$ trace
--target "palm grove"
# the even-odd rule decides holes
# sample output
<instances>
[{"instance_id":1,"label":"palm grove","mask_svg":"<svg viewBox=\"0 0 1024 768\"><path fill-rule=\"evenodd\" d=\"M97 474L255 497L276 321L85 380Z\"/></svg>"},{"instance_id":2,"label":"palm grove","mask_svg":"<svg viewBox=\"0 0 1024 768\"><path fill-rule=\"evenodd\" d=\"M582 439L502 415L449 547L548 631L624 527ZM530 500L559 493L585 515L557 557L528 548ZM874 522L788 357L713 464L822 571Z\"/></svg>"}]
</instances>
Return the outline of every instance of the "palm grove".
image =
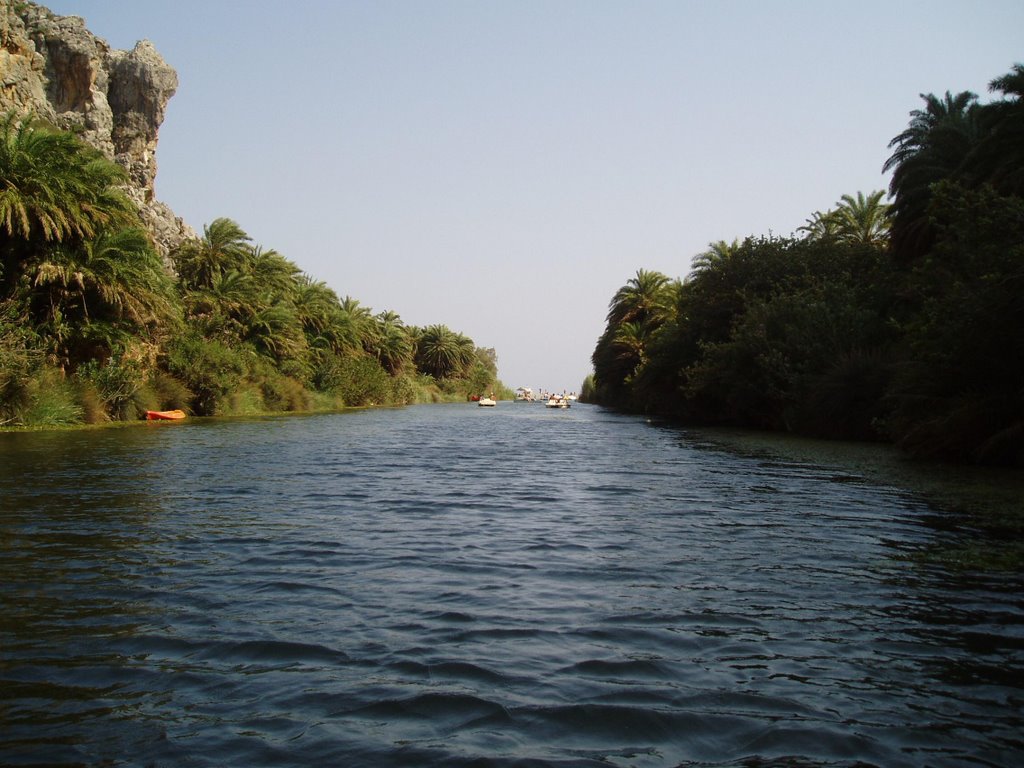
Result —
<instances>
[{"instance_id":1,"label":"palm grove","mask_svg":"<svg viewBox=\"0 0 1024 768\"><path fill-rule=\"evenodd\" d=\"M49 425L137 418L146 409L181 408L203 415L316 409L459 398L496 387L495 351L476 347L471 339L442 325L409 327L393 312L376 313L307 275L283 255L256 245L234 221L219 218L206 226L202 237L182 244L170 254L173 270L164 264L123 189L125 171L77 138L27 116L8 114L0 120L0 425Z\"/></svg>"},{"instance_id":2,"label":"palm grove","mask_svg":"<svg viewBox=\"0 0 1024 768\"><path fill-rule=\"evenodd\" d=\"M642 269L612 297L605 330L593 353L594 374L585 388L588 399L618 408L663 415L694 423L738 425L838 438L891 440L914 455L983 464L1024 465L1024 66L1017 66L990 84L996 98L983 105L974 93L923 95L924 107L912 112L908 128L892 140L884 170L892 172L888 205L882 194L844 196L834 209L814 214L794 237L756 237L714 244L694 260L692 272L682 282Z\"/></svg>"}]
</instances>

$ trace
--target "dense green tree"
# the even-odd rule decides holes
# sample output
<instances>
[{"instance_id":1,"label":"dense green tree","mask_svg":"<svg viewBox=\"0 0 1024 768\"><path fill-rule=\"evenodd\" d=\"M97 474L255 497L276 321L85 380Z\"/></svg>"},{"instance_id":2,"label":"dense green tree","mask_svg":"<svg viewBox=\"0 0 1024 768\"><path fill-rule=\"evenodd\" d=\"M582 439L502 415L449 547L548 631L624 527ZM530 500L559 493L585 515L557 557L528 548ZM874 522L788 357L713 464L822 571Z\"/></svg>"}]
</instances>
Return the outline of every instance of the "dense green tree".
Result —
<instances>
[{"instance_id":1,"label":"dense green tree","mask_svg":"<svg viewBox=\"0 0 1024 768\"><path fill-rule=\"evenodd\" d=\"M865 197L862 192L858 192L855 198L850 195L843 195L835 211L837 223L836 238L842 242L881 246L887 244L889 235L889 206L881 200L885 193L880 190Z\"/></svg>"},{"instance_id":2,"label":"dense green tree","mask_svg":"<svg viewBox=\"0 0 1024 768\"><path fill-rule=\"evenodd\" d=\"M309 346L314 349L333 355L352 353L360 348L362 343L350 314L344 310L336 292L322 281L315 280L305 275L300 275L296 281L296 285L292 295L297 317L306 334Z\"/></svg>"},{"instance_id":3,"label":"dense green tree","mask_svg":"<svg viewBox=\"0 0 1024 768\"><path fill-rule=\"evenodd\" d=\"M898 374L891 396L894 407L889 426L893 438L913 454L989 464L1024 464L1024 355L1020 354L1024 331L1024 199L998 194L988 185L970 191L950 181L936 187L932 209L937 231L936 245L915 267L910 284L916 296L918 309L905 324Z\"/></svg>"},{"instance_id":4,"label":"dense green tree","mask_svg":"<svg viewBox=\"0 0 1024 768\"><path fill-rule=\"evenodd\" d=\"M608 322L616 326L626 322L658 322L663 320L670 314L672 307L671 303L673 296L671 279L659 272L641 269L618 290L611 301L607 317Z\"/></svg>"},{"instance_id":5,"label":"dense green tree","mask_svg":"<svg viewBox=\"0 0 1024 768\"><path fill-rule=\"evenodd\" d=\"M280 300L273 303L262 302L252 307L246 319L243 339L251 344L260 352L272 358L278 363L291 362L288 368L290 374L304 376L305 354L307 348L306 339L300 322L292 305L286 301Z\"/></svg>"},{"instance_id":6,"label":"dense green tree","mask_svg":"<svg viewBox=\"0 0 1024 768\"><path fill-rule=\"evenodd\" d=\"M835 367L835 361L860 359L878 364L870 381L877 398L889 374L884 353L857 355L864 350L886 350L889 338L887 321L892 289L884 249L878 245L823 239L750 238L741 243L718 243L694 261L694 270L675 292L675 308L669 319L648 334L642 323L609 324L594 352L596 399L608 404L680 417L692 421L725 423L859 437L877 435L872 424L878 411L862 406L852 388L864 385L866 371ZM830 408L856 404L856 414L835 428L819 419L807 403L814 401ZM814 400L827 384L829 394Z\"/></svg>"},{"instance_id":7,"label":"dense green tree","mask_svg":"<svg viewBox=\"0 0 1024 768\"><path fill-rule=\"evenodd\" d=\"M967 159L969 166L968 179L974 184L989 183L1002 194L1024 196L1024 65L1018 64L1007 74L990 82L990 91L1001 93L1004 98L983 106L979 111L979 120L984 134Z\"/></svg>"},{"instance_id":8,"label":"dense green tree","mask_svg":"<svg viewBox=\"0 0 1024 768\"><path fill-rule=\"evenodd\" d=\"M261 291L276 298L292 295L297 288L302 272L296 264L274 250L264 250L261 246L257 246L252 249L249 259L249 272L260 287Z\"/></svg>"},{"instance_id":9,"label":"dense green tree","mask_svg":"<svg viewBox=\"0 0 1024 768\"><path fill-rule=\"evenodd\" d=\"M693 258L691 265L692 271L698 273L716 270L722 266L739 251L741 245L739 239L734 239L731 243L721 240L709 244L708 248Z\"/></svg>"},{"instance_id":10,"label":"dense green tree","mask_svg":"<svg viewBox=\"0 0 1024 768\"><path fill-rule=\"evenodd\" d=\"M830 240L837 240L839 229L839 220L834 210L823 212L817 211L797 230L809 239Z\"/></svg>"},{"instance_id":11,"label":"dense green tree","mask_svg":"<svg viewBox=\"0 0 1024 768\"><path fill-rule=\"evenodd\" d=\"M926 104L891 143L885 170L892 171L891 208L880 193L844 195L832 210L815 213L800 230L802 240L769 237L716 243L693 260L693 269L675 293L674 308L654 330L644 326L645 312L633 313L639 280L629 282L614 297L606 328L596 345L590 395L603 404L678 417L687 421L736 424L835 437L878 439L886 435L915 455L992 464L1024 464L1024 270L1024 65L990 83L1004 98L981 106L973 93L922 96Z\"/></svg>"},{"instance_id":12,"label":"dense green tree","mask_svg":"<svg viewBox=\"0 0 1024 768\"><path fill-rule=\"evenodd\" d=\"M0 121L0 234L4 235L4 273L10 278L18 257L37 252L46 244L79 241L95 237L105 229L115 229L137 223L137 211L119 187L126 179L126 171L71 134L56 130L31 116L19 116L9 111Z\"/></svg>"},{"instance_id":13,"label":"dense green tree","mask_svg":"<svg viewBox=\"0 0 1024 768\"><path fill-rule=\"evenodd\" d=\"M0 299L0 427L19 422L20 416L30 405L31 394L30 389L33 378L42 367L44 360L42 348L25 315L25 307L11 299Z\"/></svg>"},{"instance_id":14,"label":"dense green tree","mask_svg":"<svg viewBox=\"0 0 1024 768\"><path fill-rule=\"evenodd\" d=\"M340 306L341 312L344 317L344 322L350 332L358 342L360 348L372 354L376 338L377 327L370 308L362 305L359 300L347 295L342 299Z\"/></svg>"},{"instance_id":15,"label":"dense green tree","mask_svg":"<svg viewBox=\"0 0 1024 768\"><path fill-rule=\"evenodd\" d=\"M975 149L981 135L976 94L966 91L953 95L947 91L944 98L921 94L926 108L911 112L911 121L907 129L894 138L888 146L894 150L883 166L883 171L892 171L889 193L893 199L891 236L894 253L903 261L914 260L930 248L934 239L934 233L929 221L928 210L933 185L960 172L968 155Z\"/></svg>"},{"instance_id":16,"label":"dense green tree","mask_svg":"<svg viewBox=\"0 0 1024 768\"><path fill-rule=\"evenodd\" d=\"M815 212L798 231L803 233L805 238L847 243L857 243L882 246L888 242L890 228L889 207L882 199L886 193L882 191L876 191L865 197L861 191L855 196L843 195L836 207L825 212Z\"/></svg>"},{"instance_id":17,"label":"dense green tree","mask_svg":"<svg viewBox=\"0 0 1024 768\"><path fill-rule=\"evenodd\" d=\"M192 410L199 415L214 415L221 411L228 394L238 390L247 373L248 368L242 352L221 341L206 339L194 332L171 340L167 349L167 364L169 371L180 379L193 395Z\"/></svg>"},{"instance_id":18,"label":"dense green tree","mask_svg":"<svg viewBox=\"0 0 1024 768\"><path fill-rule=\"evenodd\" d=\"M660 272L641 269L618 290L611 300L606 320L606 328L592 356L595 385L599 398L610 404L625 405L629 395L629 385L638 369L647 359L645 349L661 327L672 318L680 284Z\"/></svg>"},{"instance_id":19,"label":"dense green tree","mask_svg":"<svg viewBox=\"0 0 1024 768\"><path fill-rule=\"evenodd\" d=\"M472 341L463 335L453 331L443 324L435 324L422 329L418 335L415 361L419 370L438 379L444 379L462 374L473 360L474 348Z\"/></svg>"},{"instance_id":20,"label":"dense green tree","mask_svg":"<svg viewBox=\"0 0 1024 768\"><path fill-rule=\"evenodd\" d=\"M341 306L337 295L324 281L315 280L307 275L302 275L297 279L293 298L297 314L307 333L315 335L324 332L336 318L337 310Z\"/></svg>"},{"instance_id":21,"label":"dense green tree","mask_svg":"<svg viewBox=\"0 0 1024 768\"><path fill-rule=\"evenodd\" d=\"M242 274L250 272L253 250L250 238L233 219L219 218L204 227L204 233L201 239L188 241L180 246L172 256L183 289L187 291L209 289L217 279L232 271Z\"/></svg>"},{"instance_id":22,"label":"dense green tree","mask_svg":"<svg viewBox=\"0 0 1024 768\"><path fill-rule=\"evenodd\" d=\"M412 362L413 356L413 344L408 331L398 314L387 311L379 313L375 318L377 327L374 337L374 355L383 368L393 375L401 374Z\"/></svg>"},{"instance_id":23,"label":"dense green tree","mask_svg":"<svg viewBox=\"0 0 1024 768\"><path fill-rule=\"evenodd\" d=\"M35 321L52 344L52 352L63 368L97 357L104 359L110 355L120 336L156 343L162 330L177 319L178 306L167 274L146 233L142 229L132 228L101 234L76 246L60 244L47 249L45 258L30 272L31 285L29 306ZM95 331L101 327L107 330L99 339Z\"/></svg>"}]
</instances>

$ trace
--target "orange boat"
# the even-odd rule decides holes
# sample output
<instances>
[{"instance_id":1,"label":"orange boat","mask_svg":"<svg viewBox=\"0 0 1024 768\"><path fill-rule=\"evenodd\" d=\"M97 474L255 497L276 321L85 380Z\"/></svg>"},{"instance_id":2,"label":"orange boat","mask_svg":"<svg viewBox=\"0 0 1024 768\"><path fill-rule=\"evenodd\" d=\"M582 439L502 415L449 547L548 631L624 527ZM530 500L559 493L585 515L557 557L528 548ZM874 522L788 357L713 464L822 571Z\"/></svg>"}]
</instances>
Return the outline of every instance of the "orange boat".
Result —
<instances>
[{"instance_id":1,"label":"orange boat","mask_svg":"<svg viewBox=\"0 0 1024 768\"><path fill-rule=\"evenodd\" d=\"M146 411L146 420L174 420L187 418L185 412L181 410L171 410L167 411Z\"/></svg>"}]
</instances>

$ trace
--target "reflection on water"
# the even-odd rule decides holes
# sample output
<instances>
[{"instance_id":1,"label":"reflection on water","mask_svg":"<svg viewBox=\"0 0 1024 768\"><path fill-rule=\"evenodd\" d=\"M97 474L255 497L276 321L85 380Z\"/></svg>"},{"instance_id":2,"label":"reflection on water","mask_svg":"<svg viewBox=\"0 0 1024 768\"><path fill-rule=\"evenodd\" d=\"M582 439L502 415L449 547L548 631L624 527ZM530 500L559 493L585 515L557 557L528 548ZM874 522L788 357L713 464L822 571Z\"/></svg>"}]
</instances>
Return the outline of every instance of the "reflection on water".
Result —
<instances>
[{"instance_id":1,"label":"reflection on water","mask_svg":"<svg viewBox=\"0 0 1024 768\"><path fill-rule=\"evenodd\" d=\"M961 514L972 502L928 504L920 484L879 473L880 458L828 456L812 443L739 446L719 434L683 432L584 406L559 411L503 402L495 409L437 406L297 418L206 422L78 432L0 434L0 765L496 765L620 766L737 765L1018 765L1023 752L1024 616L1020 571L955 567L923 555L938 545L963 548L973 540Z\"/></svg>"}]
</instances>

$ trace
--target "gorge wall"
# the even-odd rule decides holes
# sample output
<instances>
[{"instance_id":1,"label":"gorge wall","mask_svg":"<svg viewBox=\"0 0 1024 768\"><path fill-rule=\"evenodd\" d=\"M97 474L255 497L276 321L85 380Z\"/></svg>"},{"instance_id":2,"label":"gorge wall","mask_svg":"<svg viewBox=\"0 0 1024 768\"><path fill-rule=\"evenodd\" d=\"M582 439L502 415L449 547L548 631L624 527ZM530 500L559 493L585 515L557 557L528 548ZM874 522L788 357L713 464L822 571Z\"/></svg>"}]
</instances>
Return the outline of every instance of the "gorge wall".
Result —
<instances>
[{"instance_id":1,"label":"gorge wall","mask_svg":"<svg viewBox=\"0 0 1024 768\"><path fill-rule=\"evenodd\" d=\"M154 186L157 171L156 152L159 132L168 102L179 85L175 70L167 64L149 41L143 39L130 51L114 50L102 39L90 33L81 17L62 17L35 3L16 0L0 0L0 112L32 112L65 130L72 130L126 169L130 179L127 192L138 205L146 225L163 255L185 238L196 236L192 229L155 197Z\"/></svg>"}]
</instances>

